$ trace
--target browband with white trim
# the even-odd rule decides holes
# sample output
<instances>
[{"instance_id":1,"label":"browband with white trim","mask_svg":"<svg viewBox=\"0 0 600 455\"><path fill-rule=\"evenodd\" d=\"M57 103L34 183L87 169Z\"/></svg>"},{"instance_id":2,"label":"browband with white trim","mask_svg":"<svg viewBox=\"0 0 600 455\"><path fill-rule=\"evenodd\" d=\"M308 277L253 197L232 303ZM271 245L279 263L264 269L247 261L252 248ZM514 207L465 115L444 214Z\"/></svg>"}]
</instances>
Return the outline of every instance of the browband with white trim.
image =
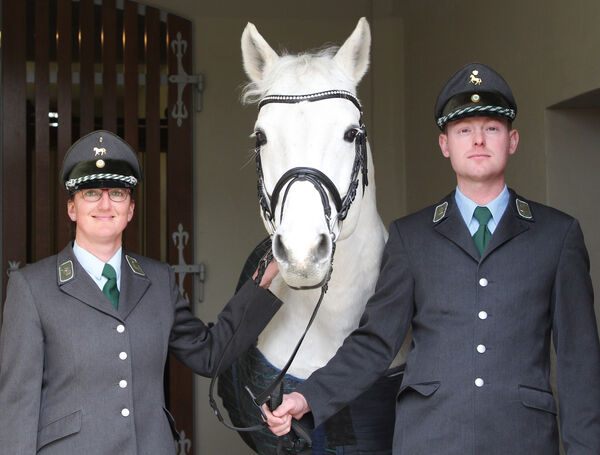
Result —
<instances>
[{"instance_id":1,"label":"browband with white trim","mask_svg":"<svg viewBox=\"0 0 600 455\"><path fill-rule=\"evenodd\" d=\"M272 102L281 103L287 103L292 104L307 101L311 102L331 98L341 98L349 100L355 105L362 115L362 107L358 99L352 93L345 90L329 90L311 94L301 95L268 95L261 99L258 105L259 110L265 105Z\"/></svg>"}]
</instances>

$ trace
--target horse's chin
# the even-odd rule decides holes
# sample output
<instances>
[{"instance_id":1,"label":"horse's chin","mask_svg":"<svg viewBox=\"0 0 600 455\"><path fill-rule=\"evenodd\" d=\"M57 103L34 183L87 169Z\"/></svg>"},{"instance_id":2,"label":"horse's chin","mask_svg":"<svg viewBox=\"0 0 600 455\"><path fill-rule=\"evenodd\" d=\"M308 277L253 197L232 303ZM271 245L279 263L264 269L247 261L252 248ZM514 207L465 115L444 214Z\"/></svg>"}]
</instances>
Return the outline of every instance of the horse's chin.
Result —
<instances>
[{"instance_id":1,"label":"horse's chin","mask_svg":"<svg viewBox=\"0 0 600 455\"><path fill-rule=\"evenodd\" d=\"M305 289L318 288L324 284L329 274L330 265L329 261L318 264L301 264L285 263L279 262L279 271L281 276L287 285L296 289Z\"/></svg>"}]
</instances>

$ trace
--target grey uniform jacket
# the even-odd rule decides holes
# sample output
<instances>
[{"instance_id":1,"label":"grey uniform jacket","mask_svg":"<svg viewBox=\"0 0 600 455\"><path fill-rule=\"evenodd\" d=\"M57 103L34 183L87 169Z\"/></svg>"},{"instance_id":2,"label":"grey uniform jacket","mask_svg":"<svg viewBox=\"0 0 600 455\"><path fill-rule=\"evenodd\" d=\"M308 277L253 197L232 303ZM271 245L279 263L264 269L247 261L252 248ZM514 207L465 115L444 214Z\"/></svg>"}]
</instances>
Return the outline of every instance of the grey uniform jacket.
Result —
<instances>
[{"instance_id":1,"label":"grey uniform jacket","mask_svg":"<svg viewBox=\"0 0 600 455\"><path fill-rule=\"evenodd\" d=\"M578 221L562 212L518 197L511 189L510 202L481 258L451 194L440 203L392 223L375 294L369 301L358 329L350 336L327 366L316 372L296 389L306 397L318 425L383 373L398 350L412 321L413 344L397 399L393 454L401 455L558 455L557 409L549 381L551 335L557 351L557 376L562 436L568 455L600 455L600 354L587 253Z\"/></svg>"},{"instance_id":2,"label":"grey uniform jacket","mask_svg":"<svg viewBox=\"0 0 600 455\"><path fill-rule=\"evenodd\" d=\"M224 309L215 325L208 327L192 315L186 301L180 296L174 276L167 264L124 252L123 256L119 307L117 311L77 261L69 244L61 253L12 273L9 281L0 342L0 454L5 455L164 455L175 453L172 419L165 407L163 387L164 368L168 350L199 374L210 375L237 325L242 324L228 352L226 364L249 346L280 306L280 301L269 292L248 282Z\"/></svg>"}]
</instances>

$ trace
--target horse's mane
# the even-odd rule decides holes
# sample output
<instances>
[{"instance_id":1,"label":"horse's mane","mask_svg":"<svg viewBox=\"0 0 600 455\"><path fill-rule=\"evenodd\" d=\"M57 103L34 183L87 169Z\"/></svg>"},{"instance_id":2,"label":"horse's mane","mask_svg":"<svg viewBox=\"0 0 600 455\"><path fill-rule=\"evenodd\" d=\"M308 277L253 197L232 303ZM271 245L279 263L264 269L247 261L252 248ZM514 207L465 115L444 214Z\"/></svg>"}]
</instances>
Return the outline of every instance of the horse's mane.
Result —
<instances>
[{"instance_id":1,"label":"horse's mane","mask_svg":"<svg viewBox=\"0 0 600 455\"><path fill-rule=\"evenodd\" d=\"M291 55L284 52L273 67L263 79L259 81L252 81L243 86L241 99L244 104L251 104L257 102L271 91L275 82L280 81L283 74L288 74L293 73L300 77L306 74L319 75L328 79L334 78L347 79L339 67L333 64L333 58L339 48L335 46L331 46L325 48L295 55Z\"/></svg>"}]
</instances>

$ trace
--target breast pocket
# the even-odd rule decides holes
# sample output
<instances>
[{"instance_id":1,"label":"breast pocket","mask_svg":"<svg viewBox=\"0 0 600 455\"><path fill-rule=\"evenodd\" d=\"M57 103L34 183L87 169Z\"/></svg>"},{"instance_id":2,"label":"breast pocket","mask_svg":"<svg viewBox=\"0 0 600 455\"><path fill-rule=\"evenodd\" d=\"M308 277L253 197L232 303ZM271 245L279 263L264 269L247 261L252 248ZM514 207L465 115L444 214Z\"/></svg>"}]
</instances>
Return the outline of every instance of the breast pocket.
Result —
<instances>
[{"instance_id":1,"label":"breast pocket","mask_svg":"<svg viewBox=\"0 0 600 455\"><path fill-rule=\"evenodd\" d=\"M79 410L60 418L44 426L38 431L37 444L37 450L39 450L43 447L55 441L77 433L80 431L81 427L82 412Z\"/></svg>"}]
</instances>

